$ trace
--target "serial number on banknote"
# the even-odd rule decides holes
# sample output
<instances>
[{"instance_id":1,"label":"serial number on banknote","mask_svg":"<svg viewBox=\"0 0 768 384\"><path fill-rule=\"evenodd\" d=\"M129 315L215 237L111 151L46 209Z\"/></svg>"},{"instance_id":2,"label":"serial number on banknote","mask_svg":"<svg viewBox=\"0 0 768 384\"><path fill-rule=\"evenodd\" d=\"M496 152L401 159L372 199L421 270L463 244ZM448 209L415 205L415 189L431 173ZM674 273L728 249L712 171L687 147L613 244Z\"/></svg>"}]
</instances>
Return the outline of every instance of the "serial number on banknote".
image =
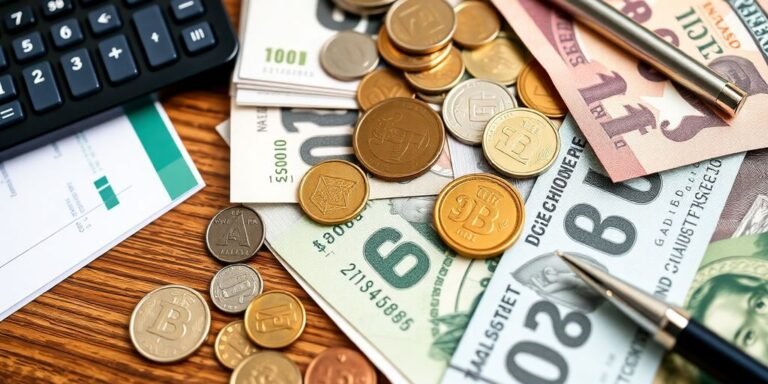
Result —
<instances>
[{"instance_id":1,"label":"serial number on banknote","mask_svg":"<svg viewBox=\"0 0 768 384\"><path fill-rule=\"evenodd\" d=\"M363 219L363 214L370 206L370 202L366 202L364 207L362 213L353 219L343 224L335 225L328 231L324 232L321 239L314 240L312 244L318 252L323 254L327 257L333 254L333 251L326 253L326 249L338 239L349 233L348 230L354 228L355 224Z\"/></svg>"},{"instance_id":2,"label":"serial number on banknote","mask_svg":"<svg viewBox=\"0 0 768 384\"><path fill-rule=\"evenodd\" d=\"M340 273L348 279L355 286L357 286L361 294L367 294L371 302L375 302L375 306L382 310L383 314L391 319L394 324L399 324L399 329L403 331L409 330L413 324L414 319L409 317L405 310L399 310L400 306L391 298L387 295L381 297L382 292L382 288L375 288L375 283L354 263L349 263L345 268L340 269Z\"/></svg>"},{"instance_id":3,"label":"serial number on banknote","mask_svg":"<svg viewBox=\"0 0 768 384\"><path fill-rule=\"evenodd\" d=\"M288 49L265 47L266 61L267 63L278 64L283 64L303 66L307 63L307 51L299 51Z\"/></svg>"},{"instance_id":4,"label":"serial number on banknote","mask_svg":"<svg viewBox=\"0 0 768 384\"><path fill-rule=\"evenodd\" d=\"M284 183L293 182L294 176L289 174L287 158L288 158L287 151L287 141L285 140L279 139L274 141L274 175L269 175L270 182Z\"/></svg>"}]
</instances>

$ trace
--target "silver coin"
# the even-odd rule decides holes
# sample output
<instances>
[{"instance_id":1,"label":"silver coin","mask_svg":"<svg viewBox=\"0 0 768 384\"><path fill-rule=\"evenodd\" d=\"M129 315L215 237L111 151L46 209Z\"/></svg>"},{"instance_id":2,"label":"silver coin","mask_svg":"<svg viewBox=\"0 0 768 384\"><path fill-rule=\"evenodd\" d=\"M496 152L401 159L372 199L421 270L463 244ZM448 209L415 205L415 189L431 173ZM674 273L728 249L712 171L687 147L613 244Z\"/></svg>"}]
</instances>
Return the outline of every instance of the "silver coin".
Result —
<instances>
[{"instance_id":1,"label":"silver coin","mask_svg":"<svg viewBox=\"0 0 768 384\"><path fill-rule=\"evenodd\" d=\"M486 124L496 114L507 109L516 108L517 103L514 97L503 85L486 80L472 79L459 84L449 92L443 104L442 113L448 131L458 140L469 145L481 145Z\"/></svg>"},{"instance_id":2,"label":"silver coin","mask_svg":"<svg viewBox=\"0 0 768 384\"><path fill-rule=\"evenodd\" d=\"M257 212L242 206L233 206L225 209L216 214L209 224L206 233L206 244L211 254L220 261L227 263L235 263L245 261L254 255L263 244L265 236L263 222Z\"/></svg>"},{"instance_id":3,"label":"silver coin","mask_svg":"<svg viewBox=\"0 0 768 384\"><path fill-rule=\"evenodd\" d=\"M331 76L343 81L352 80L362 77L376 68L379 62L379 57L375 41L368 35L349 30L337 33L326 42L322 48L320 54L320 63L324 70Z\"/></svg>"},{"instance_id":4,"label":"silver coin","mask_svg":"<svg viewBox=\"0 0 768 384\"><path fill-rule=\"evenodd\" d=\"M225 312L235 314L244 312L252 299L262 293L263 285L262 279L257 270L245 264L233 264L223 268L216 273L211 281L210 290L211 299L216 307Z\"/></svg>"}]
</instances>

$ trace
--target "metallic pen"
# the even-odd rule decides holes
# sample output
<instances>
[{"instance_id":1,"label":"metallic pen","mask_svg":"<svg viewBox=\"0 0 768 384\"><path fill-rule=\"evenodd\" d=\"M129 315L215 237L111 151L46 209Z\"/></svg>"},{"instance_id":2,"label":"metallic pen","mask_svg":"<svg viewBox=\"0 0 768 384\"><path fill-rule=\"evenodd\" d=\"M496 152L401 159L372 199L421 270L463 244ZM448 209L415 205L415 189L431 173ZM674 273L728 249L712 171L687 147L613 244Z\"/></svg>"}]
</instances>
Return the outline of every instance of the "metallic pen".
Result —
<instances>
[{"instance_id":1,"label":"metallic pen","mask_svg":"<svg viewBox=\"0 0 768 384\"><path fill-rule=\"evenodd\" d=\"M674 81L680 84L714 105L731 116L736 115L749 95L734 83L727 80L706 66L695 60L676 47L664 40L601 0L548 0L584 24L651 65Z\"/></svg>"},{"instance_id":2,"label":"metallic pen","mask_svg":"<svg viewBox=\"0 0 768 384\"><path fill-rule=\"evenodd\" d=\"M677 353L718 381L725 383L768 383L768 368L757 361L695 320L683 309L666 303L577 257L558 251L556 253L581 279L638 324L642 328L653 335L654 339L666 349Z\"/></svg>"}]
</instances>

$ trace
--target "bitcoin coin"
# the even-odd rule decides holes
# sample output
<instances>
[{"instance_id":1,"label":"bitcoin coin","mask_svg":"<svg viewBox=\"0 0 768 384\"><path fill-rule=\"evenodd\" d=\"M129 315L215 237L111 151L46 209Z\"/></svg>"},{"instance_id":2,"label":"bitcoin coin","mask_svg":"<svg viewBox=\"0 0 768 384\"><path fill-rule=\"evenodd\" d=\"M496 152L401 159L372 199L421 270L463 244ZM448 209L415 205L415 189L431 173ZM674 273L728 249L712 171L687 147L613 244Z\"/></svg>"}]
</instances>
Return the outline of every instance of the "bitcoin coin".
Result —
<instances>
[{"instance_id":1,"label":"bitcoin coin","mask_svg":"<svg viewBox=\"0 0 768 384\"><path fill-rule=\"evenodd\" d=\"M375 370L363 355L347 348L334 347L336 348L328 348L312 360L307 369L305 376L305 384L343 383L376 384L377 379Z\"/></svg>"},{"instance_id":2,"label":"bitcoin coin","mask_svg":"<svg viewBox=\"0 0 768 384\"><path fill-rule=\"evenodd\" d=\"M453 38L455 42L463 47L470 49L474 49L489 43L497 37L500 31L501 23L494 7L486 2L473 0L460 2L455 8L457 19L457 26Z\"/></svg>"},{"instance_id":3,"label":"bitcoin coin","mask_svg":"<svg viewBox=\"0 0 768 384\"><path fill-rule=\"evenodd\" d=\"M420 72L406 72L405 77L409 84L417 90L429 94L437 94L445 92L454 87L463 78L465 71L465 67L462 60L461 54L457 49L452 48L448 58L433 68Z\"/></svg>"},{"instance_id":4,"label":"bitcoin coin","mask_svg":"<svg viewBox=\"0 0 768 384\"><path fill-rule=\"evenodd\" d=\"M248 208L240 206L233 206L225 209L216 214L209 224L206 233L206 244L211 254L217 259L226 263L236 263L244 261L254 256L264 241L265 235L263 223L259 215L254 211Z\"/></svg>"},{"instance_id":5,"label":"bitcoin coin","mask_svg":"<svg viewBox=\"0 0 768 384\"><path fill-rule=\"evenodd\" d=\"M298 201L302 210L309 218L318 223L328 225L340 224L351 220L361 212L367 201L369 194L369 186L366 174L357 166L349 162L341 160L329 160L318 164L309 169L300 182L298 190Z\"/></svg>"},{"instance_id":6,"label":"bitcoin coin","mask_svg":"<svg viewBox=\"0 0 768 384\"><path fill-rule=\"evenodd\" d=\"M547 73L544 70L539 63L535 61L531 61L521 70L516 87L518 94L525 105L551 118L563 118L567 112L567 108Z\"/></svg>"},{"instance_id":7,"label":"bitcoin coin","mask_svg":"<svg viewBox=\"0 0 768 384\"><path fill-rule=\"evenodd\" d=\"M397 181L412 179L426 172L439 159L445 140L445 135L442 120L432 108L422 101L408 98L395 98L385 100L369 110L359 119L353 135L353 147L355 155L366 170L384 180Z\"/></svg>"},{"instance_id":8,"label":"bitcoin coin","mask_svg":"<svg viewBox=\"0 0 768 384\"><path fill-rule=\"evenodd\" d=\"M273 351L261 351L250 356L241 362L234 370L230 378L229 384L277 383L284 384L301 384L302 380L301 373L298 367L289 359L281 353Z\"/></svg>"},{"instance_id":9,"label":"bitcoin coin","mask_svg":"<svg viewBox=\"0 0 768 384\"><path fill-rule=\"evenodd\" d=\"M299 337L303 331L306 323L306 314L303 304L293 295L285 291L273 290L262 294L253 299L246 310L245 317L245 329L250 339L259 346L266 348L281 348L289 345Z\"/></svg>"},{"instance_id":10,"label":"bitcoin coin","mask_svg":"<svg viewBox=\"0 0 768 384\"><path fill-rule=\"evenodd\" d=\"M233 369L242 361L246 358L258 352L258 348L252 344L245 331L243 320L236 320L225 325L219 332L214 344L215 355L221 364L228 368Z\"/></svg>"},{"instance_id":11,"label":"bitcoin coin","mask_svg":"<svg viewBox=\"0 0 768 384\"><path fill-rule=\"evenodd\" d=\"M551 120L539 112L526 108L517 108L500 112L488 122L484 133L482 146L484 155L488 161L496 170L505 175L518 178L535 176L543 172L551 166L557 155L560 145L560 140L558 128Z\"/></svg>"},{"instance_id":12,"label":"bitcoin coin","mask_svg":"<svg viewBox=\"0 0 768 384\"><path fill-rule=\"evenodd\" d=\"M263 285L262 279L257 270L245 264L235 264L224 267L214 275L210 285L210 293L212 301L217 308L227 313L234 314L244 312L252 298L261 294Z\"/></svg>"},{"instance_id":13,"label":"bitcoin coin","mask_svg":"<svg viewBox=\"0 0 768 384\"><path fill-rule=\"evenodd\" d=\"M333 77L340 80L347 81L361 77L374 70L378 64L379 60L376 44L372 38L368 35L349 30L337 33L326 42L321 49L320 58L320 64L326 72Z\"/></svg>"},{"instance_id":14,"label":"bitcoin coin","mask_svg":"<svg viewBox=\"0 0 768 384\"><path fill-rule=\"evenodd\" d=\"M397 97L412 97L415 95L401 73L393 69L384 67L378 69L367 75L360 81L356 94L356 98L361 110L365 111L369 109L374 105L386 99Z\"/></svg>"},{"instance_id":15,"label":"bitcoin coin","mask_svg":"<svg viewBox=\"0 0 768 384\"><path fill-rule=\"evenodd\" d=\"M391 6L385 17L385 25L392 42L400 49L408 53L417 54L426 54L437 51L450 43L456 28L456 15L450 4L443 0L399 0Z\"/></svg>"},{"instance_id":16,"label":"bitcoin coin","mask_svg":"<svg viewBox=\"0 0 768 384\"><path fill-rule=\"evenodd\" d=\"M381 27L377 40L377 45L379 53L384 60L391 65L406 72L419 71L427 70L436 66L448 57L451 50L451 45L449 44L439 50L429 54L423 55L416 55L403 53L393 45L386 31L385 27Z\"/></svg>"},{"instance_id":17,"label":"bitcoin coin","mask_svg":"<svg viewBox=\"0 0 768 384\"><path fill-rule=\"evenodd\" d=\"M177 285L168 285L155 289L143 297L135 307L130 319L129 332L132 343L138 352L147 359L157 362L165 363L178 361L187 357L196 351L206 339L210 328L211 317L209 308L204 298L196 291L188 287Z\"/></svg>"},{"instance_id":18,"label":"bitcoin coin","mask_svg":"<svg viewBox=\"0 0 768 384\"><path fill-rule=\"evenodd\" d=\"M474 78L493 81L508 86L516 82L520 72L525 64L526 60L524 51L510 40L503 38L497 38L492 42L474 50L466 50L462 52L462 58L467 69Z\"/></svg>"},{"instance_id":19,"label":"bitcoin coin","mask_svg":"<svg viewBox=\"0 0 768 384\"><path fill-rule=\"evenodd\" d=\"M506 181L497 176L489 174L470 174L461 177L446 185L438 196L433 213L435 229L443 241L452 249L462 256L482 259L497 256L512 245L521 233L525 215L524 202L518 191Z\"/></svg>"},{"instance_id":20,"label":"bitcoin coin","mask_svg":"<svg viewBox=\"0 0 768 384\"><path fill-rule=\"evenodd\" d=\"M517 107L516 100L505 87L497 83L484 80L472 79L461 83L449 92L443 105L442 113L445 124L448 130L457 140L469 145L481 145L486 124L493 116L504 110Z\"/></svg>"}]
</instances>

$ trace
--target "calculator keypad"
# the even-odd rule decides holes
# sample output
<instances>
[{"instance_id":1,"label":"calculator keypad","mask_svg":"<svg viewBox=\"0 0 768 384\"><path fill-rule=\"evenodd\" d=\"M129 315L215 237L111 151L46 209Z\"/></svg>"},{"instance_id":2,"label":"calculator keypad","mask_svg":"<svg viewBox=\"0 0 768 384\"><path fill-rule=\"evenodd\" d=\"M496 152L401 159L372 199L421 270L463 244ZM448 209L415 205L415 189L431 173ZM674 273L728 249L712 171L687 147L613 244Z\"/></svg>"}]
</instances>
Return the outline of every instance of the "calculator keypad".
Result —
<instances>
[{"instance_id":1,"label":"calculator keypad","mask_svg":"<svg viewBox=\"0 0 768 384\"><path fill-rule=\"evenodd\" d=\"M33 109L37 112L41 112L46 111L62 104L62 98L57 86L51 66L48 62L41 62L23 70L23 76L26 87L32 103Z\"/></svg>"},{"instance_id":2,"label":"calculator keypad","mask_svg":"<svg viewBox=\"0 0 768 384\"><path fill-rule=\"evenodd\" d=\"M101 87L99 80L87 49L82 48L62 56L60 60L60 65L62 66L71 94L76 98L80 98L97 92Z\"/></svg>"}]
</instances>

